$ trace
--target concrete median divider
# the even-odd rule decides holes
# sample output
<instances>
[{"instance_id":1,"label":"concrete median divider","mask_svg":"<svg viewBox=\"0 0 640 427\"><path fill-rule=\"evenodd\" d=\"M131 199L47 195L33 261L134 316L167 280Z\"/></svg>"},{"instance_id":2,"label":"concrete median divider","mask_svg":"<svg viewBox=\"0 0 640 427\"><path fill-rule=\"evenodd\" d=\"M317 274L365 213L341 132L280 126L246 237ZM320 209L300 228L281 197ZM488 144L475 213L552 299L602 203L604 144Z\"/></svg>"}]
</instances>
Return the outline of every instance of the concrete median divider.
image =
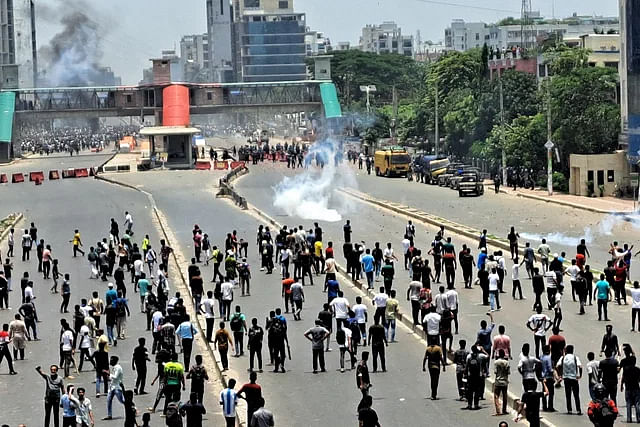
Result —
<instances>
[{"instance_id":1,"label":"concrete median divider","mask_svg":"<svg viewBox=\"0 0 640 427\"><path fill-rule=\"evenodd\" d=\"M232 170L219 180L219 190L216 197L227 197L233 199L236 205L237 205L244 210L248 209L248 205L246 199L237 193L234 189L232 185L232 181L238 177L249 172L247 168L243 163L243 165Z\"/></svg>"},{"instance_id":2,"label":"concrete median divider","mask_svg":"<svg viewBox=\"0 0 640 427\"><path fill-rule=\"evenodd\" d=\"M44 172L42 171L38 171L36 172L30 172L29 175L29 181L34 182L32 181L36 181L37 182L38 180L43 181L44 179Z\"/></svg>"},{"instance_id":3,"label":"concrete median divider","mask_svg":"<svg viewBox=\"0 0 640 427\"><path fill-rule=\"evenodd\" d=\"M19 183L24 182L24 175L21 173L15 173L13 174L12 175L12 183Z\"/></svg>"},{"instance_id":4,"label":"concrete median divider","mask_svg":"<svg viewBox=\"0 0 640 427\"><path fill-rule=\"evenodd\" d=\"M49 180L56 180L60 179L60 176L58 171L56 170L50 170L49 173Z\"/></svg>"},{"instance_id":5,"label":"concrete median divider","mask_svg":"<svg viewBox=\"0 0 640 427\"><path fill-rule=\"evenodd\" d=\"M214 169L217 170L227 170L228 168L228 163L225 161L216 161L214 164Z\"/></svg>"},{"instance_id":6,"label":"concrete median divider","mask_svg":"<svg viewBox=\"0 0 640 427\"><path fill-rule=\"evenodd\" d=\"M75 171L75 177L79 178L82 177L88 177L89 175L88 169L86 168L76 168Z\"/></svg>"}]
</instances>

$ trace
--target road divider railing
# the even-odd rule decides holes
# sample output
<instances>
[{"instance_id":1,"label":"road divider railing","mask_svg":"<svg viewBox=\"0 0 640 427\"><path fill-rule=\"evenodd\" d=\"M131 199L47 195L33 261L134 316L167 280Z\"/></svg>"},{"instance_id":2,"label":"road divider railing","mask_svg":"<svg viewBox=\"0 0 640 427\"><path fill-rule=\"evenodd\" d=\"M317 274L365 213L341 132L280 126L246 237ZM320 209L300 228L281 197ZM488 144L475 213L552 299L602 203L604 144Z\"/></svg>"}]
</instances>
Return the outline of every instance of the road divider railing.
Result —
<instances>
[{"instance_id":1,"label":"road divider railing","mask_svg":"<svg viewBox=\"0 0 640 427\"><path fill-rule=\"evenodd\" d=\"M231 182L238 177L247 173L248 173L248 169L244 163L244 162L238 162L243 164L233 169L219 180L219 190L216 197L230 197L240 208L244 210L248 209L248 205L246 199L236 192Z\"/></svg>"}]
</instances>

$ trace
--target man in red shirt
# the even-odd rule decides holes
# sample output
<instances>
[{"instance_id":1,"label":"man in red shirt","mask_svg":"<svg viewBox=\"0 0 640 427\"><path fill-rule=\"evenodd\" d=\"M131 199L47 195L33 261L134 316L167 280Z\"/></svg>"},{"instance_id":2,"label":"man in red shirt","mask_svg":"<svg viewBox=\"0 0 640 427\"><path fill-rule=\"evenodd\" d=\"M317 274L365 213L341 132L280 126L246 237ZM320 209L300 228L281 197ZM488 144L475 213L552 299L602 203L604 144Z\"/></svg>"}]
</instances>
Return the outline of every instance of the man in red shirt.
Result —
<instances>
[{"instance_id":1,"label":"man in red shirt","mask_svg":"<svg viewBox=\"0 0 640 427\"><path fill-rule=\"evenodd\" d=\"M511 350L511 341L509 336L505 334L505 325L499 325L498 333L493 339L493 351L492 358L497 360L500 349L504 350L505 354L505 359L512 359Z\"/></svg>"},{"instance_id":2,"label":"man in red shirt","mask_svg":"<svg viewBox=\"0 0 640 427\"><path fill-rule=\"evenodd\" d=\"M256 383L257 379L257 373L254 371L252 371L249 378L250 382L243 385L238 392L237 396L246 400L247 404L247 420L251 420L254 412L260 408L259 404L262 397L262 390L260 385Z\"/></svg>"},{"instance_id":3,"label":"man in red shirt","mask_svg":"<svg viewBox=\"0 0 640 427\"><path fill-rule=\"evenodd\" d=\"M558 360L562 357L566 343L566 342L564 337L560 335L560 331L558 327L554 327L552 330L553 335L549 336L548 344L551 349L551 358L554 366L556 367Z\"/></svg>"},{"instance_id":4,"label":"man in red shirt","mask_svg":"<svg viewBox=\"0 0 640 427\"><path fill-rule=\"evenodd\" d=\"M282 297L284 298L285 306L285 313L289 313L289 304L291 303L292 311L294 308L292 297L291 286L295 281L289 277L289 273L286 273L285 279L282 282Z\"/></svg>"}]
</instances>

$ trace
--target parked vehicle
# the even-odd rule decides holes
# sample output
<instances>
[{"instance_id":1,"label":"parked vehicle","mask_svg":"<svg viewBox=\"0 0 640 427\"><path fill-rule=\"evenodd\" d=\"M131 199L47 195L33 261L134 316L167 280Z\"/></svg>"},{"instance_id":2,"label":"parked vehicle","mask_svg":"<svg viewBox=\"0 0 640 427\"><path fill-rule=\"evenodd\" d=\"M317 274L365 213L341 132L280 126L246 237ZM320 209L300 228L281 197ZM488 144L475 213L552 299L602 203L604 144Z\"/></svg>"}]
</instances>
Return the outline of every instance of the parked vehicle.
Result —
<instances>
[{"instance_id":1,"label":"parked vehicle","mask_svg":"<svg viewBox=\"0 0 640 427\"><path fill-rule=\"evenodd\" d=\"M473 195L480 196L484 194L484 186L482 177L477 173L474 174L470 173L462 176L458 185L458 191L460 197L473 194Z\"/></svg>"},{"instance_id":2,"label":"parked vehicle","mask_svg":"<svg viewBox=\"0 0 640 427\"><path fill-rule=\"evenodd\" d=\"M411 158L405 149L401 148L392 148L390 149L375 151L374 162L374 166L377 177L382 175L388 177L394 175L407 177L411 164Z\"/></svg>"},{"instance_id":3,"label":"parked vehicle","mask_svg":"<svg viewBox=\"0 0 640 427\"><path fill-rule=\"evenodd\" d=\"M449 180L449 187L454 190L458 190L459 188L459 184L464 176L474 176L479 175L479 172L477 168L470 168L468 169L464 169L464 171L453 177Z\"/></svg>"}]
</instances>

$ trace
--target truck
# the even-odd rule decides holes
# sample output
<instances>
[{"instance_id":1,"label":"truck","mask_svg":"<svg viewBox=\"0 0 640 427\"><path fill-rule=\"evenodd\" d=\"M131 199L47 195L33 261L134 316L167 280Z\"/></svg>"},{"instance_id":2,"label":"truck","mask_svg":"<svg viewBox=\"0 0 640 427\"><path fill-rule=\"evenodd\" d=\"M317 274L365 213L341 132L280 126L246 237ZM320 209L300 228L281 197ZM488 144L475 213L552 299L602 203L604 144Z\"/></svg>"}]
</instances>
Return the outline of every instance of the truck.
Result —
<instances>
[{"instance_id":1,"label":"truck","mask_svg":"<svg viewBox=\"0 0 640 427\"><path fill-rule=\"evenodd\" d=\"M437 181L437 177L445 171L450 162L448 158L431 155L419 155L414 158L412 167L415 173L422 172L424 175L424 182L429 183L433 183Z\"/></svg>"},{"instance_id":2,"label":"truck","mask_svg":"<svg viewBox=\"0 0 640 427\"><path fill-rule=\"evenodd\" d=\"M405 149L401 148L389 148L391 149L380 150L376 151L374 157L374 168L377 176L384 176L388 177L393 176L402 176L407 177L411 164L411 158Z\"/></svg>"},{"instance_id":3,"label":"truck","mask_svg":"<svg viewBox=\"0 0 640 427\"><path fill-rule=\"evenodd\" d=\"M480 196L484 194L484 187L483 180L479 172L464 172L461 178L457 185L458 187L459 197L474 194L472 195Z\"/></svg>"}]
</instances>

